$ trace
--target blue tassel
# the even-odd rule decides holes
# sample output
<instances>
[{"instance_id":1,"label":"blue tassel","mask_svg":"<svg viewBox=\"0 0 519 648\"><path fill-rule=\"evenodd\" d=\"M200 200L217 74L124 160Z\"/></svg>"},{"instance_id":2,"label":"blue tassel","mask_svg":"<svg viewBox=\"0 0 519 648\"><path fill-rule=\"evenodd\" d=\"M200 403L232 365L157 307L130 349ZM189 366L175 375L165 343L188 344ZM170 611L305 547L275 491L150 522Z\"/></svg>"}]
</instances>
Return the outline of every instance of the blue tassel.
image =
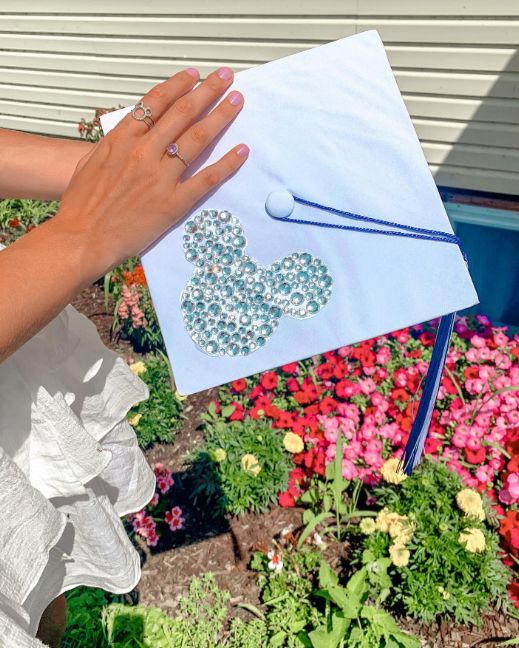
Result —
<instances>
[{"instance_id":1,"label":"blue tassel","mask_svg":"<svg viewBox=\"0 0 519 648\"><path fill-rule=\"evenodd\" d=\"M455 312L442 317L438 329L430 363L417 413L400 464L405 474L410 475L412 471L420 461L429 429L448 350L455 319Z\"/></svg>"}]
</instances>

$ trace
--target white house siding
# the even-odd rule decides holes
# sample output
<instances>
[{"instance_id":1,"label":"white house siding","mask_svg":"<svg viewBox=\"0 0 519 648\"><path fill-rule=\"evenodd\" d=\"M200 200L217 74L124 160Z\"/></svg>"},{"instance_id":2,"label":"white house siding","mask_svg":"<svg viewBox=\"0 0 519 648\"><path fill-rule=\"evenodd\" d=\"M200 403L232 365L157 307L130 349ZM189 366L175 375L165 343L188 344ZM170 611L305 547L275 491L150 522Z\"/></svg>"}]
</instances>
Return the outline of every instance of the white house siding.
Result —
<instances>
[{"instance_id":1,"label":"white house siding","mask_svg":"<svg viewBox=\"0 0 519 648\"><path fill-rule=\"evenodd\" d=\"M386 45L388 56L438 185L519 195L519 0L201 0L0 0L0 126L51 135L77 136L77 123L81 117L91 117L95 108L130 104L156 83L188 65L198 67L203 74L225 63L239 70L365 30L377 28Z\"/></svg>"}]
</instances>

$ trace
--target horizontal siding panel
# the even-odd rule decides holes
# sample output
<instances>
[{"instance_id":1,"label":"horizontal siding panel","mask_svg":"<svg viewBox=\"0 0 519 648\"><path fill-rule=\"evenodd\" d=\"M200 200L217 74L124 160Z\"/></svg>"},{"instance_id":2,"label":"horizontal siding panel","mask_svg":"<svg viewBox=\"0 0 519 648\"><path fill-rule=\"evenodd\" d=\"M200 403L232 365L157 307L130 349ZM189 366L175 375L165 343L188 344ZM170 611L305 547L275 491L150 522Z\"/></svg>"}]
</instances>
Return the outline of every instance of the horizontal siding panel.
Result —
<instances>
[{"instance_id":1,"label":"horizontal siding panel","mask_svg":"<svg viewBox=\"0 0 519 648\"><path fill-rule=\"evenodd\" d=\"M109 92L104 93L100 92L80 90L70 90L24 85L12 85L0 83L0 97L8 97L13 100L25 102L30 102L50 104L55 108L62 105L73 107L85 108L91 110L98 108L116 107L120 105L130 105L140 98L141 94L120 94Z\"/></svg>"},{"instance_id":2,"label":"horizontal siding panel","mask_svg":"<svg viewBox=\"0 0 519 648\"><path fill-rule=\"evenodd\" d=\"M15 52L30 51L106 56L171 58L178 59L206 59L230 62L243 61L262 63L299 52L322 43L204 40L192 40L136 38L106 38L96 37L4 33L0 32L1 49ZM451 69L497 72L506 68L509 72L519 72L519 57L514 57L516 50L510 47L495 48L422 46L398 46L385 44L390 64L399 68ZM0 18L0 31L3 24Z\"/></svg>"},{"instance_id":3,"label":"horizontal siding panel","mask_svg":"<svg viewBox=\"0 0 519 648\"><path fill-rule=\"evenodd\" d=\"M434 96L430 95L422 96L403 94L403 98L410 114L415 117L428 117L458 120L467 120L497 123L506 123L517 124L519 120L519 106L517 100L509 99L495 99L491 97L475 98Z\"/></svg>"},{"instance_id":4,"label":"horizontal siding panel","mask_svg":"<svg viewBox=\"0 0 519 648\"><path fill-rule=\"evenodd\" d=\"M82 16L81 20L68 16L18 16L1 16L2 31L16 32L140 36L196 38L219 38L281 40L297 39L305 41L317 39L327 41L345 37L367 30L377 29L385 42L402 43L447 43L492 45L497 44L515 46L519 40L519 20L513 18L505 20L464 20L462 29L459 20L374 19L338 18L252 17L232 16L194 17L170 16L152 17L143 15L135 16Z\"/></svg>"},{"instance_id":5,"label":"horizontal siding panel","mask_svg":"<svg viewBox=\"0 0 519 648\"><path fill-rule=\"evenodd\" d=\"M86 4L60 0L16 0L15 4L10 0L0 0L0 12L13 13L13 9L19 12L27 12L83 14L87 13L104 14L188 14L195 15L199 14L284 15L296 14L303 15L346 15L350 14L387 16L391 15L444 16L515 16L519 15L519 8L516 0L498 0L490 6L488 0L434 0L434 4L412 0L399 0L393 3L386 0L330 0L318 3L313 0L263 0L256 2L229 0L192 0L188 3L174 3L170 0L154 0L143 5L141 0L91 0Z\"/></svg>"},{"instance_id":6,"label":"horizontal siding panel","mask_svg":"<svg viewBox=\"0 0 519 648\"><path fill-rule=\"evenodd\" d=\"M519 165L519 0L500 0L492 5L486 0L437 0L433 3L418 3L414 0L324 0L320 3L308 0L263 0L255 3L236 0L192 0L181 5L167 0L154 0L143 6L142 0L89 0L89 4L58 0L15 0L0 0L0 126L51 135L77 137L77 123L81 117L91 118L95 108L132 104L154 85L189 65L199 68L202 78L220 64L229 64L237 71L370 29L377 29L385 43L387 54L436 182L441 185L518 195Z\"/></svg>"},{"instance_id":7,"label":"horizontal siding panel","mask_svg":"<svg viewBox=\"0 0 519 648\"><path fill-rule=\"evenodd\" d=\"M473 99L402 95L412 117L417 118L447 119L457 121L463 121L501 123L513 124L518 121L518 102L513 100ZM0 83L0 97L8 97L12 100L70 106L84 108L91 110L102 107L114 107L120 105L130 105L141 97L141 93L119 93L111 91L99 92L81 89L65 89L27 85L5 84ZM4 78L1 70L0 72L0 78Z\"/></svg>"},{"instance_id":8,"label":"horizontal siding panel","mask_svg":"<svg viewBox=\"0 0 519 648\"><path fill-rule=\"evenodd\" d=\"M463 167L457 167L446 164L440 166L434 165L429 165L434 178L437 185L447 187L471 189L477 191L492 191L490 192L512 195L517 195L517 188L519 184L519 174L507 172L498 172L485 169L477 169L470 165Z\"/></svg>"},{"instance_id":9,"label":"horizontal siding panel","mask_svg":"<svg viewBox=\"0 0 519 648\"><path fill-rule=\"evenodd\" d=\"M13 101L0 99L0 115L5 115L11 117L28 117L42 119L47 119L53 121L63 121L75 123L77 124L81 118L91 118L91 110L83 107L67 107L45 104Z\"/></svg>"},{"instance_id":10,"label":"horizontal siding panel","mask_svg":"<svg viewBox=\"0 0 519 648\"><path fill-rule=\"evenodd\" d=\"M420 140L457 144L469 144L481 146L509 148L519 148L519 125L501 125L481 123L453 122L446 121L414 119L413 123Z\"/></svg>"},{"instance_id":11,"label":"horizontal siding panel","mask_svg":"<svg viewBox=\"0 0 519 648\"><path fill-rule=\"evenodd\" d=\"M118 79L119 83L126 83L122 75L128 75L132 77L146 77L151 85L170 76L187 65L196 64L203 77L215 68L215 62L170 60L166 59L124 58L0 51L0 78L9 82L16 82L16 75L20 75L17 82L42 84L53 86L51 82L42 82L46 71L51 71L56 83L61 87L106 88L107 79ZM397 70L393 70L401 91L407 93L422 93L456 95L485 96L490 95L500 98L519 98L519 73L485 74L449 72L425 72L414 70ZM128 77L128 85L119 87L126 92L139 92L142 87L142 79L139 83L138 89L133 87ZM41 71L42 79L40 83L26 80L30 74L38 75ZM234 63L233 68L238 71L252 66L245 63ZM14 71L9 75L3 71L10 67ZM67 74L60 79L58 78L62 71Z\"/></svg>"},{"instance_id":12,"label":"horizontal siding panel","mask_svg":"<svg viewBox=\"0 0 519 648\"><path fill-rule=\"evenodd\" d=\"M32 118L26 118L14 117L6 115L0 115L0 128L4 128L39 134L57 136L74 137L78 137L77 127L74 123L62 122L55 120L47 120Z\"/></svg>"},{"instance_id":13,"label":"horizontal siding panel","mask_svg":"<svg viewBox=\"0 0 519 648\"><path fill-rule=\"evenodd\" d=\"M519 151L514 151L507 149L459 144L453 145L422 141L422 148L428 162L433 165L447 164L451 166L463 166L498 171L513 172L519 175Z\"/></svg>"}]
</instances>

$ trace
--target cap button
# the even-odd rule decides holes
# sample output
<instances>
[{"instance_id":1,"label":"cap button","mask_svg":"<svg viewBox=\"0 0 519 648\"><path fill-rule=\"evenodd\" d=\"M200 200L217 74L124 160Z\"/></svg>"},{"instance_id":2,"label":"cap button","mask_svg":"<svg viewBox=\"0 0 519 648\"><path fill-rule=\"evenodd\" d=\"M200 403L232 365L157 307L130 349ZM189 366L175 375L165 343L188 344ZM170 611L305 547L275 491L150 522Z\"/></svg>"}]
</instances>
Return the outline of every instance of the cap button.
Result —
<instances>
[{"instance_id":1,"label":"cap button","mask_svg":"<svg viewBox=\"0 0 519 648\"><path fill-rule=\"evenodd\" d=\"M275 218L288 218L291 214L294 208L295 203L293 195L288 190L275 190L269 194L266 200L265 207L266 210L269 215Z\"/></svg>"}]
</instances>

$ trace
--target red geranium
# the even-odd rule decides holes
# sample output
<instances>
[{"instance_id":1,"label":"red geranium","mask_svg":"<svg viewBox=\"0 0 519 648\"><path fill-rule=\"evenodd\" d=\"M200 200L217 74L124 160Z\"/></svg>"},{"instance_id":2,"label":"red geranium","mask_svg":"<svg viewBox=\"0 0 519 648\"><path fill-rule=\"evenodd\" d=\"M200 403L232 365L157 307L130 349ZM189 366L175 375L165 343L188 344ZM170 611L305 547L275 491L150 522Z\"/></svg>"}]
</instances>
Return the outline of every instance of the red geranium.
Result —
<instances>
[{"instance_id":1,"label":"red geranium","mask_svg":"<svg viewBox=\"0 0 519 648\"><path fill-rule=\"evenodd\" d=\"M232 390L238 393L242 392L246 387L247 385L246 380L242 378L243 379L234 380L231 384L231 386Z\"/></svg>"},{"instance_id":2,"label":"red geranium","mask_svg":"<svg viewBox=\"0 0 519 648\"><path fill-rule=\"evenodd\" d=\"M276 388L278 384L278 375L274 372L267 372L261 376L260 382L264 389L268 390L272 390Z\"/></svg>"}]
</instances>

